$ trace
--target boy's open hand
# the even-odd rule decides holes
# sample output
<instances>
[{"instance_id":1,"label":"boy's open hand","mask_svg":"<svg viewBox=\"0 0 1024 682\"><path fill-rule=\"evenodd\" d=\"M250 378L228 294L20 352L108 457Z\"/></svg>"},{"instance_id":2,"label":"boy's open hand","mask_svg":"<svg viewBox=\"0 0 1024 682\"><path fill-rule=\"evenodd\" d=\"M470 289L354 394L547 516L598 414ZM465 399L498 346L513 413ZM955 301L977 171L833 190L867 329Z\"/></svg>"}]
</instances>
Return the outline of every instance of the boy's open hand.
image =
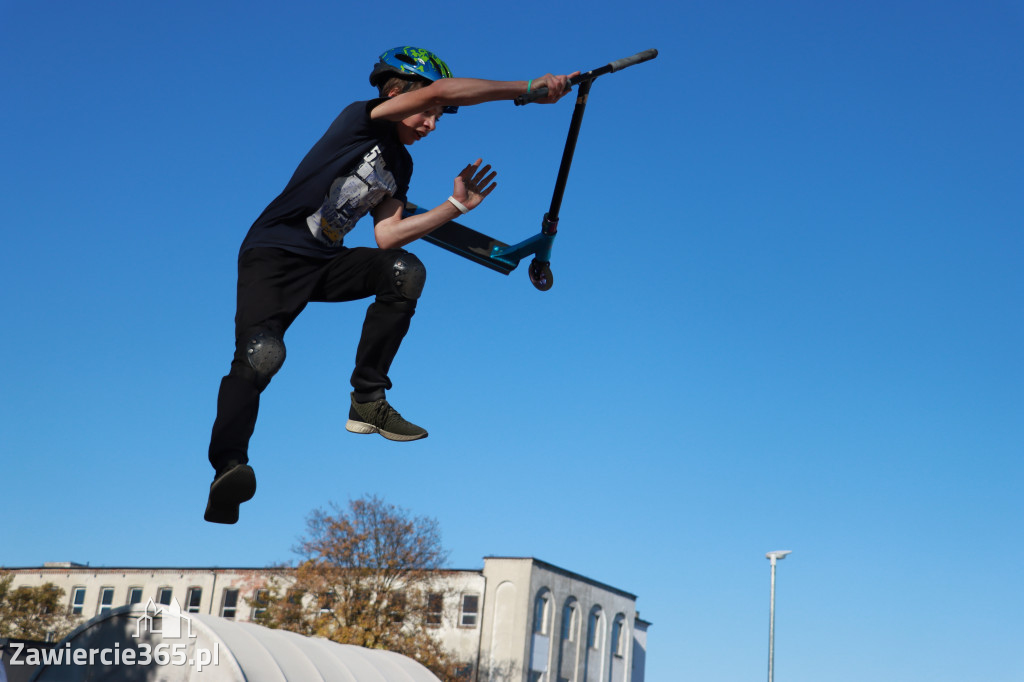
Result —
<instances>
[{"instance_id":1,"label":"boy's open hand","mask_svg":"<svg viewBox=\"0 0 1024 682\"><path fill-rule=\"evenodd\" d=\"M490 164L480 167L483 159L477 159L474 163L467 165L455 179L454 184L453 197L467 208L471 210L480 204L496 187L494 180L497 172L491 170Z\"/></svg>"}]
</instances>

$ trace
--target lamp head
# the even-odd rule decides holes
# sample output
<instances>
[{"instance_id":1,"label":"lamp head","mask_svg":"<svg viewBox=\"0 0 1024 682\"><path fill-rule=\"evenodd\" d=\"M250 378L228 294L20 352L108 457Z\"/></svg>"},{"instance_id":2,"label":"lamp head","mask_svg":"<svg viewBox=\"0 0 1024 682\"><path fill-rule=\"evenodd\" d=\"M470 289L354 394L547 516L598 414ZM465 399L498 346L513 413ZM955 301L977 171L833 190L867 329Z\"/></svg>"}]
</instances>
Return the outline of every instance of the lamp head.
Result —
<instances>
[{"instance_id":1,"label":"lamp head","mask_svg":"<svg viewBox=\"0 0 1024 682\"><path fill-rule=\"evenodd\" d=\"M778 551L774 551L766 553L766 558L770 560L779 560L783 559L788 555L793 552L790 550L782 550Z\"/></svg>"}]
</instances>

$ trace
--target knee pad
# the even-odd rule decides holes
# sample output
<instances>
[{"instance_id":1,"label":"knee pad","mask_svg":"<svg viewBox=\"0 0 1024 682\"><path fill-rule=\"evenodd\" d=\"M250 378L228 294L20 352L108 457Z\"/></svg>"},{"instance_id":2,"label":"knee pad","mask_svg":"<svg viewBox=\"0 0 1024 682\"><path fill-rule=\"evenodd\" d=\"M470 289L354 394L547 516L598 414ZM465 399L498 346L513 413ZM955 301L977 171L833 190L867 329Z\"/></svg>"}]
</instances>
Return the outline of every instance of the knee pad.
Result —
<instances>
[{"instance_id":1,"label":"knee pad","mask_svg":"<svg viewBox=\"0 0 1024 682\"><path fill-rule=\"evenodd\" d=\"M255 330L248 335L245 348L247 361L254 372L256 382L261 391L268 385L271 379L282 366L286 356L286 350L283 340L278 336L266 330Z\"/></svg>"},{"instance_id":2,"label":"knee pad","mask_svg":"<svg viewBox=\"0 0 1024 682\"><path fill-rule=\"evenodd\" d=\"M426 269L422 262L415 255L408 253L400 253L395 259L392 270L393 282L396 291L404 298L410 300L415 300L420 297L425 283Z\"/></svg>"}]
</instances>

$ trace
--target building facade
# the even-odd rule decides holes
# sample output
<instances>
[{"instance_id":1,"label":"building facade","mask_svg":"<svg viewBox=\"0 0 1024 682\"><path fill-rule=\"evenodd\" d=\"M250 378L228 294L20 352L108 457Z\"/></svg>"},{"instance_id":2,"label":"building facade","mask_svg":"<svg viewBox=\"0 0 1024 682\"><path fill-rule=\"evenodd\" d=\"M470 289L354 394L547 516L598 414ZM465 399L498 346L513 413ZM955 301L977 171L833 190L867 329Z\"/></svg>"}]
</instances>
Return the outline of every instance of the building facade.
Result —
<instances>
[{"instance_id":1,"label":"building facade","mask_svg":"<svg viewBox=\"0 0 1024 682\"><path fill-rule=\"evenodd\" d=\"M444 570L438 576L445 586L437 601L437 612L428 617L427 627L455 656L473 666L472 679L481 682L643 682L648 623L638 617L635 595L533 558L487 557L482 570ZM60 561L37 567L1 569L15 576L11 588L51 583L65 590L69 612L85 621L117 606L152 601L158 604L179 603L182 612L208 614L238 621L252 621L260 611L260 592L279 571L263 568L144 568L92 567Z\"/></svg>"}]
</instances>

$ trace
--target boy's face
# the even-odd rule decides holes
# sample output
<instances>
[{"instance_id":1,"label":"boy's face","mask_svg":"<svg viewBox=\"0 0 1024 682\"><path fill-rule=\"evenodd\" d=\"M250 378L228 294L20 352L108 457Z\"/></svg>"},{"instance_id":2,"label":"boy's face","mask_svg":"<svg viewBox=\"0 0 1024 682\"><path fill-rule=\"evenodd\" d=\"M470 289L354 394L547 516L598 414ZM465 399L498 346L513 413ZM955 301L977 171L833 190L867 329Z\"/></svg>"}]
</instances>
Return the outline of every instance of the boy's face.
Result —
<instances>
[{"instance_id":1,"label":"boy's face","mask_svg":"<svg viewBox=\"0 0 1024 682\"><path fill-rule=\"evenodd\" d=\"M436 107L426 111L410 116L398 122L397 131L400 141L405 145L410 145L426 136L435 129L442 115L442 107Z\"/></svg>"}]
</instances>

